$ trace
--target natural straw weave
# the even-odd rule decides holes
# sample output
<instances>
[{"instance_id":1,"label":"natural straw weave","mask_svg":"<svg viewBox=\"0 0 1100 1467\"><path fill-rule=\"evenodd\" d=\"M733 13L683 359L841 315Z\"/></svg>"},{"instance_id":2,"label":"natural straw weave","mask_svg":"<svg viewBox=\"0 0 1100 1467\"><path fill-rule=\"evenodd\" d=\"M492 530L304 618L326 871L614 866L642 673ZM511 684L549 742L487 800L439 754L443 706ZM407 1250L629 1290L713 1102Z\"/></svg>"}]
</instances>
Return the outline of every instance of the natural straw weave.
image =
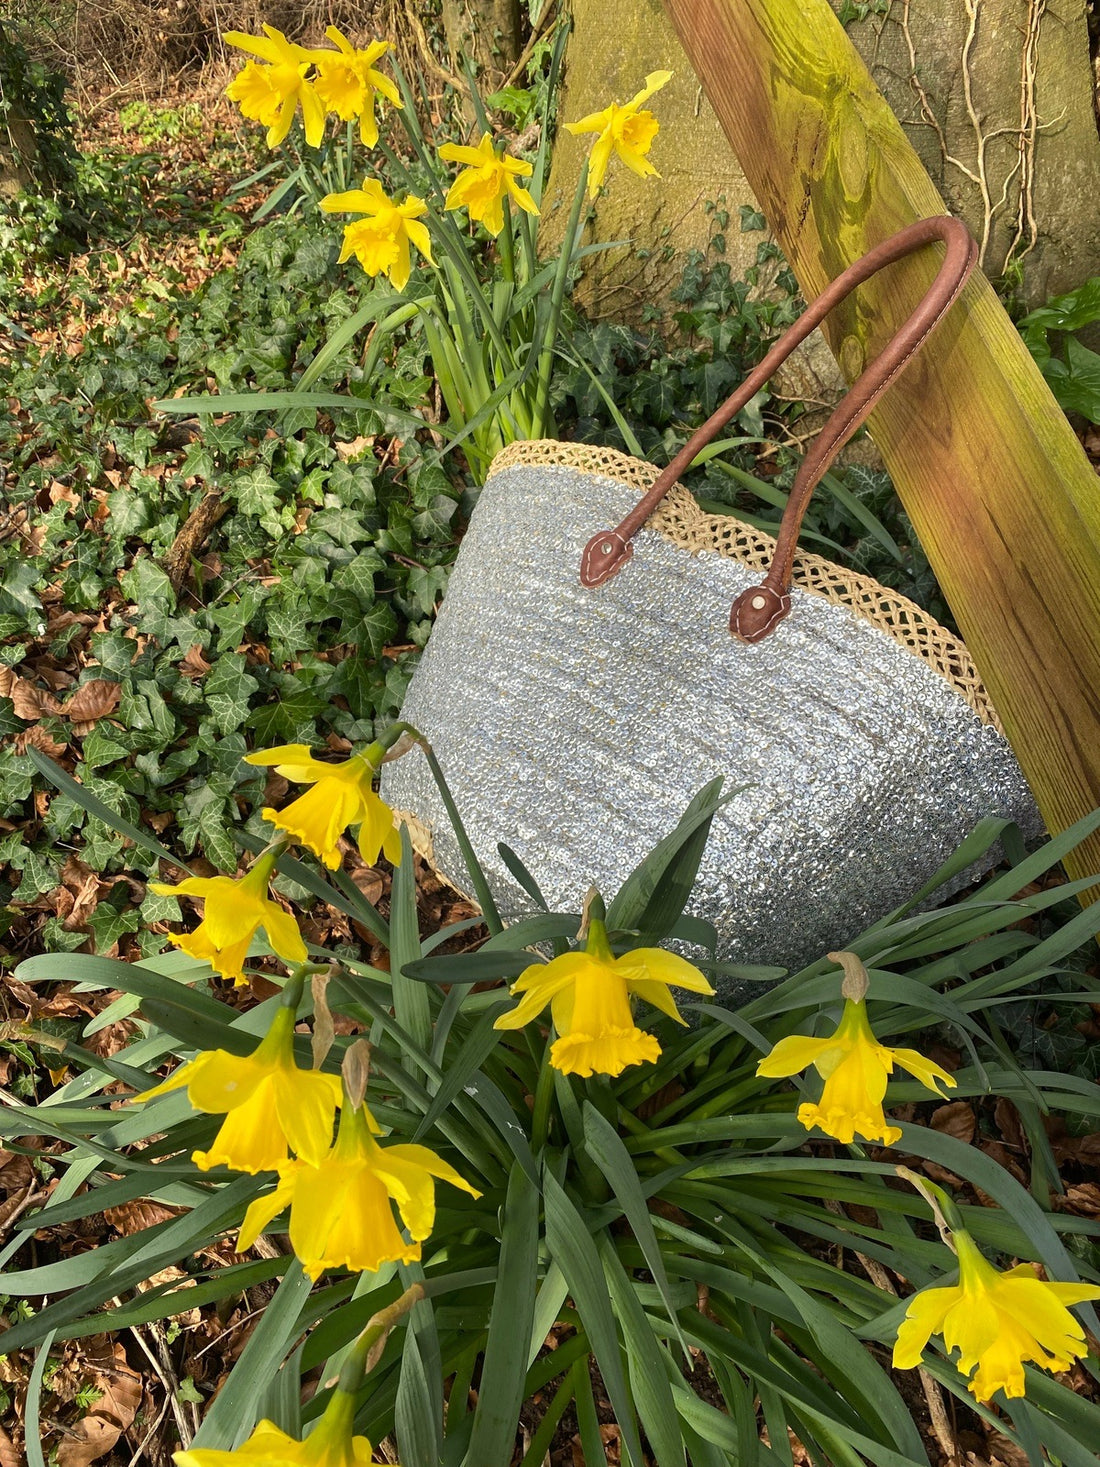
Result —
<instances>
[{"instance_id":1,"label":"natural straw weave","mask_svg":"<svg viewBox=\"0 0 1100 1467\"><path fill-rule=\"evenodd\" d=\"M823 557L800 551L794 559L792 585L848 608L919 657L956 690L982 722L1004 731L966 646L918 605L869 577L851 573ZM776 540L732 516L707 514L687 489L677 483L646 522L647 527L689 553L713 552L766 573L774 555ZM661 471L653 465L608 448L547 440L515 441L495 456L488 476L516 467L562 466L579 473L613 479L645 494Z\"/></svg>"}]
</instances>

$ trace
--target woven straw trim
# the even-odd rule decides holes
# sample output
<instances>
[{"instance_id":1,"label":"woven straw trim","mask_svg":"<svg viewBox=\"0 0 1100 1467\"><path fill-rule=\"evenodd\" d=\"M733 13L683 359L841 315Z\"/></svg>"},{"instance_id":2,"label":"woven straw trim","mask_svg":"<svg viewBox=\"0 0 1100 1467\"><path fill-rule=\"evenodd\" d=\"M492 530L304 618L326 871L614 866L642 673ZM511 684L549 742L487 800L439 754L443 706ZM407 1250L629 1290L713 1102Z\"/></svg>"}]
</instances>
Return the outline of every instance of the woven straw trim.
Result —
<instances>
[{"instance_id":1,"label":"woven straw trim","mask_svg":"<svg viewBox=\"0 0 1100 1467\"><path fill-rule=\"evenodd\" d=\"M794 559L792 583L805 591L847 607L927 663L957 691L983 723L1004 731L966 646L914 602L868 577L857 575L820 556L800 551ZM771 566L776 540L732 516L706 514L689 491L677 483L647 521L647 526L670 542L694 554L709 550L763 572ZM489 476L514 467L562 466L578 472L611 478L645 494L660 472L655 466L610 449L592 445L539 440L514 442L494 457Z\"/></svg>"}]
</instances>

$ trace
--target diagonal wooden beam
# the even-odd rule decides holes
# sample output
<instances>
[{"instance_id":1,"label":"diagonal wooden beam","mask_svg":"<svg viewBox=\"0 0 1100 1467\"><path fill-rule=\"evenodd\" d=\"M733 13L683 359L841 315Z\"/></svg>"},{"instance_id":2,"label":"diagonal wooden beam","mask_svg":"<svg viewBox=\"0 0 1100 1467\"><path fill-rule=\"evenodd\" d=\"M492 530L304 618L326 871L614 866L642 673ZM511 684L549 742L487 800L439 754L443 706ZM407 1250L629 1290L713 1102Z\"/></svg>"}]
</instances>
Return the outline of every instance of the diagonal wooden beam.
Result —
<instances>
[{"instance_id":1,"label":"diagonal wooden beam","mask_svg":"<svg viewBox=\"0 0 1100 1467\"><path fill-rule=\"evenodd\" d=\"M1100 484L1074 434L987 280L976 273L949 317L877 407L868 424L961 628L1050 829L1057 832L1100 804ZM945 210L942 200L826 0L663 0L682 44L807 298L812 299L853 260L902 226ZM851 381L910 313L934 274L934 261L913 257L874 277L824 328L845 375ZM1100 873L1100 834L1082 845L1068 865L1077 877Z\"/></svg>"}]
</instances>

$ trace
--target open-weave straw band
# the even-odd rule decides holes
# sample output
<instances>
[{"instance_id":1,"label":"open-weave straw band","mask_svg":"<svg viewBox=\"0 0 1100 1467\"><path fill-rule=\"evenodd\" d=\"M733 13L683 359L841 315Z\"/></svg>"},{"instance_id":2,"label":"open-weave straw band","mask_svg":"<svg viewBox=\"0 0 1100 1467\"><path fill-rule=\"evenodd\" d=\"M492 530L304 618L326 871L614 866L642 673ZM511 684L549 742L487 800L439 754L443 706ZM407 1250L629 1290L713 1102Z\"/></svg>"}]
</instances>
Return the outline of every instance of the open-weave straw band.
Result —
<instances>
[{"instance_id":1,"label":"open-weave straw band","mask_svg":"<svg viewBox=\"0 0 1100 1467\"><path fill-rule=\"evenodd\" d=\"M956 690L982 722L1004 731L965 644L915 603L869 577L857 575L820 556L800 551L793 561L792 585L848 608L919 657ZM705 513L688 489L676 484L646 522L648 527L688 553L713 552L766 573L775 555L775 539L732 516ZM495 455L489 477L512 467L560 467L585 474L613 479L644 495L660 472L654 465L604 447L547 440L517 441Z\"/></svg>"}]
</instances>

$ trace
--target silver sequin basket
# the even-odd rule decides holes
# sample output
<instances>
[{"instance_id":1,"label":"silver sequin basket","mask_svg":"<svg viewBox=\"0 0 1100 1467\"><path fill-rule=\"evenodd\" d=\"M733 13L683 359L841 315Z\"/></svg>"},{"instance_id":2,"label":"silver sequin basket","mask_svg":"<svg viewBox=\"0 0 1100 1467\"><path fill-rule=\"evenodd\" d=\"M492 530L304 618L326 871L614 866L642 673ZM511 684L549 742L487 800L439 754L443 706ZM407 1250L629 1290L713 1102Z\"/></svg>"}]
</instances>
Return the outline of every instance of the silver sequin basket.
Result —
<instances>
[{"instance_id":1,"label":"silver sequin basket","mask_svg":"<svg viewBox=\"0 0 1100 1467\"><path fill-rule=\"evenodd\" d=\"M725 959L797 967L844 943L920 889L984 815L1011 818L1031 835L1042 827L1032 798L965 647L911 601L816 556L799 554L794 563L790 614L765 641L749 646L732 638L727 627L730 602L754 583L773 557L774 541L732 517L705 515L688 491L674 487L637 536L632 561L607 584L586 590L577 579L581 553L597 526L619 522L656 478L654 467L611 451L550 442L514 444L498 457L476 508L426 652L409 688L402 716L424 733L435 749L502 912L512 918L533 909L497 852L498 841L511 846L536 878L552 910L577 911L591 883L610 898L640 859L672 828L693 794L718 774L737 795L717 813L689 912L716 925ZM409 816L418 843L441 873L462 890L470 883L425 760L415 751L383 768L382 795Z\"/></svg>"}]
</instances>

